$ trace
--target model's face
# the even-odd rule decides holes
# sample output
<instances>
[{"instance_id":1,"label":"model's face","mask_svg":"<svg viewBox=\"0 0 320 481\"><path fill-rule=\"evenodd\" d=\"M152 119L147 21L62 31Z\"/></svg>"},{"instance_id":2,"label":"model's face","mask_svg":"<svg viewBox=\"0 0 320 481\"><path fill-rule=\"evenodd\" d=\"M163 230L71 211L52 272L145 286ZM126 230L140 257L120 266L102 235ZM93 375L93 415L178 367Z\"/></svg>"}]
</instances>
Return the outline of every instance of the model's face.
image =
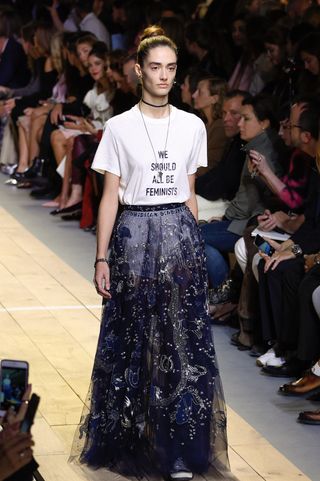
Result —
<instances>
[{"instance_id":1,"label":"model's face","mask_svg":"<svg viewBox=\"0 0 320 481\"><path fill-rule=\"evenodd\" d=\"M88 66L88 60L89 54L92 49L92 46L86 43L81 43L77 45L77 54L82 65L87 68Z\"/></svg>"},{"instance_id":2,"label":"model's face","mask_svg":"<svg viewBox=\"0 0 320 481\"><path fill-rule=\"evenodd\" d=\"M96 82L102 79L105 75L105 62L101 59L91 54L88 58L88 69L91 76Z\"/></svg>"},{"instance_id":3,"label":"model's face","mask_svg":"<svg viewBox=\"0 0 320 481\"><path fill-rule=\"evenodd\" d=\"M267 54L270 60L273 65L279 65L282 61L282 53L280 48L278 45L270 43L265 43L265 47L267 52Z\"/></svg>"},{"instance_id":4,"label":"model's face","mask_svg":"<svg viewBox=\"0 0 320 481\"><path fill-rule=\"evenodd\" d=\"M238 47L242 47L244 44L246 39L245 30L245 22L242 20L236 20L233 22L232 29L232 37L234 44Z\"/></svg>"},{"instance_id":5,"label":"model's face","mask_svg":"<svg viewBox=\"0 0 320 481\"><path fill-rule=\"evenodd\" d=\"M217 95L211 95L209 88L209 81L207 80L203 80L198 83L197 88L192 97L194 101L194 107L198 110L204 110L211 106L215 104L217 100Z\"/></svg>"},{"instance_id":6,"label":"model's face","mask_svg":"<svg viewBox=\"0 0 320 481\"><path fill-rule=\"evenodd\" d=\"M239 126L241 139L247 141L251 140L257 136L262 133L262 131L268 126L267 121L260 122L256 116L251 105L244 105L241 109L241 114L240 119L238 125Z\"/></svg>"},{"instance_id":7,"label":"model's face","mask_svg":"<svg viewBox=\"0 0 320 481\"><path fill-rule=\"evenodd\" d=\"M190 90L189 74L184 79L183 83L181 85L181 97L183 102L191 106L192 104L192 94Z\"/></svg>"},{"instance_id":8,"label":"model's face","mask_svg":"<svg viewBox=\"0 0 320 481\"><path fill-rule=\"evenodd\" d=\"M317 75L317 77L320 73L320 64L318 59L316 56L306 52L302 51L301 54L301 58L304 64L305 69L312 73L313 75Z\"/></svg>"},{"instance_id":9,"label":"model's face","mask_svg":"<svg viewBox=\"0 0 320 481\"><path fill-rule=\"evenodd\" d=\"M143 65L136 64L136 74L141 78L142 82L143 91L154 97L160 97L167 96L173 84L175 78L177 66L177 58L175 52L170 47L164 46L161 46L150 49L149 53L145 59Z\"/></svg>"},{"instance_id":10,"label":"model's face","mask_svg":"<svg viewBox=\"0 0 320 481\"><path fill-rule=\"evenodd\" d=\"M239 133L239 122L241 117L242 99L241 95L230 99L225 100L223 104L223 120L224 130L227 137L231 138L235 136Z\"/></svg>"}]
</instances>

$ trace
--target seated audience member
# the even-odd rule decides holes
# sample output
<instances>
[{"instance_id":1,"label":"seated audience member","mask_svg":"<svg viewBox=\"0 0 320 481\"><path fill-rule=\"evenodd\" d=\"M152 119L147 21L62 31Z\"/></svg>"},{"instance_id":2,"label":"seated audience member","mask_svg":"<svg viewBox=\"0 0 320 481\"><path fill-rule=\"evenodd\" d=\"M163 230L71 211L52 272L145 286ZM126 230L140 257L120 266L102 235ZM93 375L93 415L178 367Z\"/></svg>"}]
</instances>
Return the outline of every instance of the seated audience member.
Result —
<instances>
[{"instance_id":1,"label":"seated audience member","mask_svg":"<svg viewBox=\"0 0 320 481\"><path fill-rule=\"evenodd\" d=\"M47 9L50 14L52 22L55 27L58 31L64 31L75 32L78 30L77 19L76 13L72 7L72 3L67 1L68 2L56 0L52 0L51 5L47 5Z\"/></svg>"},{"instance_id":2,"label":"seated audience member","mask_svg":"<svg viewBox=\"0 0 320 481\"><path fill-rule=\"evenodd\" d=\"M96 36L95 35L91 33L87 33L80 36L76 41L76 52L79 60L82 66L87 69L88 67L88 58L93 46L97 41L98 40Z\"/></svg>"},{"instance_id":3,"label":"seated audience member","mask_svg":"<svg viewBox=\"0 0 320 481\"><path fill-rule=\"evenodd\" d=\"M51 96L53 87L57 80L57 72L53 64L51 48L51 41L55 32L51 25L49 25L42 23L37 23L34 35L34 51L37 58L36 63L37 75L39 79L39 87L35 92L20 96L15 94L15 98L9 99L7 103L10 110L11 117L15 123L17 122L19 117L24 115L26 109L31 109L39 106L39 102L46 99Z\"/></svg>"},{"instance_id":4,"label":"seated audience member","mask_svg":"<svg viewBox=\"0 0 320 481\"><path fill-rule=\"evenodd\" d=\"M287 105L292 102L295 90L295 77L290 68L287 68L288 64L287 48L288 30L282 27L276 26L270 28L267 32L264 39L264 43L268 58L269 58L273 67L273 71L274 75L271 81L266 84L263 91L272 94L275 100L275 108L279 111Z\"/></svg>"},{"instance_id":5,"label":"seated audience member","mask_svg":"<svg viewBox=\"0 0 320 481\"><path fill-rule=\"evenodd\" d=\"M240 113L243 99L247 96L248 93L238 90L226 93L222 107L222 117L224 132L227 139L226 145L222 154L221 159L218 164L207 172L196 179L195 187L197 196L200 220L207 220L213 216L223 215L228 203L226 202L233 199L239 187L240 178L246 154L241 148L243 144L239 134L239 127ZM221 208L223 211L221 215Z\"/></svg>"},{"instance_id":6,"label":"seated audience member","mask_svg":"<svg viewBox=\"0 0 320 481\"><path fill-rule=\"evenodd\" d=\"M221 220L201 226L202 232L205 242L209 279L212 287L216 287L224 281L230 271L225 255L233 251L235 243L241 236L248 223L256 223L256 216L262 213L274 200L272 194L264 182L257 177L249 157L249 151L253 149L258 150L265 155L272 168L279 175L281 171L279 160L282 156L283 150L283 144L276 132L277 122L273 111L271 99L265 96L259 95L255 97L244 99L241 108L241 117L239 122L240 134L241 139L247 143L244 148L247 154L246 159L241 175L240 186L234 198L226 210L224 216Z\"/></svg>"},{"instance_id":7,"label":"seated audience member","mask_svg":"<svg viewBox=\"0 0 320 481\"><path fill-rule=\"evenodd\" d=\"M315 153L314 148L315 140L318 135L318 112L313 108L311 100L300 100L295 103L291 109L290 118L284 132L292 131L292 137L290 134L290 143L293 148L290 155L289 165L283 178L278 178L267 165L263 156L255 151L250 152L251 160L256 166L257 172L283 204L282 210L272 213L268 210L258 217L259 226L260 230L269 231L276 228L280 228L290 233L294 232L302 224L306 200L311 192L314 184L311 179ZM259 317L259 303L258 286L256 280L256 262L260 259L256 254L259 250L254 246L251 234L253 227L245 229L244 236L235 244L235 252L237 260L244 274L239 303L240 332L238 334L238 342L249 347L253 345L261 347L256 350L258 356L265 351L261 332L261 325ZM304 129L299 129L292 127L298 125ZM257 364L262 363L259 357Z\"/></svg>"},{"instance_id":8,"label":"seated audience member","mask_svg":"<svg viewBox=\"0 0 320 481\"><path fill-rule=\"evenodd\" d=\"M238 60L243 54L246 43L246 24L247 16L245 13L241 12L233 18L230 28L231 41L232 41L231 45L234 61L233 69L234 68Z\"/></svg>"},{"instance_id":9,"label":"seated audience member","mask_svg":"<svg viewBox=\"0 0 320 481\"><path fill-rule=\"evenodd\" d=\"M274 341L274 346L262 357L260 365L264 365L263 370L268 374L276 376L291 376L300 375L305 368L310 366L315 357L319 356L320 340L319 319L311 315L310 309L307 310L306 303L310 305L311 293L308 291L306 296L303 289L309 285L309 280L317 266L305 275L304 260L303 256L316 253L320 250L319 235L319 191L319 174L316 179L317 184L312 190L312 197L306 208L304 216L305 220L293 234L291 239L281 244L270 241L276 252L264 261L260 261L258 268L259 274L259 287L262 331L265 340ZM316 149L316 141L314 140L314 149ZM307 270L310 266L307 260Z\"/></svg>"},{"instance_id":10,"label":"seated audience member","mask_svg":"<svg viewBox=\"0 0 320 481\"><path fill-rule=\"evenodd\" d=\"M57 129L64 116L73 115L82 115L88 113L88 108L83 102L84 97L88 91L92 88L93 80L80 60L77 54L76 46L79 39L84 34L76 33L64 32L64 48L66 52L67 68L66 73L67 95L65 103L56 103L50 112L44 125L39 144L39 153L34 163L24 175L28 178L37 175L38 164L46 163L46 168L50 173L50 180L47 186L40 189L34 189L30 195L36 198L47 198L51 199L55 197L60 189L60 181L59 177L56 173L56 162L52 153L50 140L52 132Z\"/></svg>"},{"instance_id":11,"label":"seated audience member","mask_svg":"<svg viewBox=\"0 0 320 481\"><path fill-rule=\"evenodd\" d=\"M270 258L260 262L258 267L259 273L259 284L263 333L266 337L275 341L274 345L264 356L264 363L263 372L269 375L277 377L300 377L305 370L309 368L320 353L320 321L311 301L313 292L319 285L320 268L317 262L319 251L319 215L315 211L316 204L319 203L319 190L315 193L313 205L306 213L306 220L289 241L279 244L274 241L270 242L275 249L275 254ZM291 388L284 386L280 387L280 393L289 394ZM272 324L269 322L272 315ZM294 243L299 239L299 244ZM310 251L317 254L309 254Z\"/></svg>"},{"instance_id":12,"label":"seated audience member","mask_svg":"<svg viewBox=\"0 0 320 481\"><path fill-rule=\"evenodd\" d=\"M40 105L33 107L29 107L24 111L25 115L20 115L17 122L19 142L19 157L17 169L11 176L11 180L21 181L25 178L24 173L32 164L34 159L38 154L38 144L37 139L39 139L48 114L56 102L65 101L67 87L64 72L64 62L62 56L62 33L56 33L51 37L50 46L50 55L47 56L44 75L47 81L48 85L54 84L49 98L44 98L39 101Z\"/></svg>"},{"instance_id":13,"label":"seated audience member","mask_svg":"<svg viewBox=\"0 0 320 481\"><path fill-rule=\"evenodd\" d=\"M0 6L0 85L11 89L23 87L27 84L30 78L30 72L27 63L27 57L20 43L14 38L14 30L15 14L13 10Z\"/></svg>"},{"instance_id":14,"label":"seated audience member","mask_svg":"<svg viewBox=\"0 0 320 481\"><path fill-rule=\"evenodd\" d=\"M297 51L299 56L302 61L304 66L305 72L307 76L300 75L301 79L299 79L300 83L299 89L302 90L303 88L303 93L308 92L318 93L319 95L320 89L320 32L312 32L302 38L297 47Z\"/></svg>"},{"instance_id":15,"label":"seated audience member","mask_svg":"<svg viewBox=\"0 0 320 481\"><path fill-rule=\"evenodd\" d=\"M56 161L58 166L67 154L68 142L78 136L84 134L90 134L95 136L100 129L101 132L105 123L113 114L111 103L114 92L106 73L107 57L107 46L102 42L97 42L93 47L88 58L88 69L90 74L95 82L93 89L88 92L83 101L90 111L88 119L84 118L70 116L69 121L65 122L59 129L52 132L51 139L52 146ZM71 214L72 207L80 203L82 199L82 184L78 182L73 182L71 194L69 199L69 179L71 171L71 158L69 158L70 167L66 168L64 174L64 188L61 196L59 200L59 209L55 210L55 214L65 214L66 207Z\"/></svg>"},{"instance_id":16,"label":"seated audience member","mask_svg":"<svg viewBox=\"0 0 320 481\"><path fill-rule=\"evenodd\" d=\"M180 108L189 112L196 113L194 114L198 115L201 113L194 109L194 104L193 95L197 89L199 79L204 77L208 74L204 71L200 71L193 69L189 69L184 75L183 80L180 86L180 92L182 104L181 103Z\"/></svg>"},{"instance_id":17,"label":"seated audience member","mask_svg":"<svg viewBox=\"0 0 320 481\"><path fill-rule=\"evenodd\" d=\"M294 148L290 157L288 171L283 177L279 178L272 171L268 165L264 156L255 150L250 151L250 156L251 160L255 166L257 174L262 178L269 187L290 210L295 212L302 207L306 199L311 168L314 167L314 162L316 153L315 148L315 143L318 137L318 128L319 114L313 106L310 100L301 98L294 103L291 109L289 125L291 133L291 144ZM285 230L285 221L290 221L290 216L276 222L276 215L273 226L270 221L269 231L276 226ZM266 230L267 226L261 226Z\"/></svg>"},{"instance_id":18,"label":"seated audience member","mask_svg":"<svg viewBox=\"0 0 320 481\"><path fill-rule=\"evenodd\" d=\"M138 96L138 87L139 83L138 81L138 77L135 70L136 58L136 54L133 54L126 57L125 58L123 62L123 74L125 78L126 84L127 84L130 91L130 92L136 96Z\"/></svg>"},{"instance_id":19,"label":"seated audience member","mask_svg":"<svg viewBox=\"0 0 320 481\"><path fill-rule=\"evenodd\" d=\"M187 25L185 32L185 43L186 49L191 56L194 62L194 66L199 70L205 71L215 76L224 77L225 73L222 67L216 64L216 61L214 53L211 48L212 46L212 37L210 28L203 21L195 21Z\"/></svg>"},{"instance_id":20,"label":"seated audience member","mask_svg":"<svg viewBox=\"0 0 320 481\"><path fill-rule=\"evenodd\" d=\"M9 97L20 97L24 96L29 95L36 92L40 88L39 77L40 70L38 65L39 53L36 48L34 40L36 28L36 22L30 22L21 28L21 44L25 53L27 56L30 72L31 70L31 77L28 84L26 86L14 89L7 87L0 86L0 91L7 95Z\"/></svg>"},{"instance_id":21,"label":"seated audience member","mask_svg":"<svg viewBox=\"0 0 320 481\"><path fill-rule=\"evenodd\" d=\"M303 280L299 288L299 297L300 313L304 306L307 308L308 315L315 323L319 331L320 301L320 290L319 283L320 279L319 260L319 254L312 256L308 256L305 266L308 271L311 269L310 275ZM303 397L308 394L308 400L313 401L320 401L320 396L319 392L320 384L320 369L319 348L316 363L298 379L287 384L281 385L277 393L287 396L292 396ZM307 424L320 424L320 413L318 409L317 411L305 411L298 416L298 421ZM303 341L310 342L313 346L313 340L310 336ZM309 295L312 295L312 303L310 303L310 299ZM316 313L318 320L314 315Z\"/></svg>"},{"instance_id":22,"label":"seated audience member","mask_svg":"<svg viewBox=\"0 0 320 481\"><path fill-rule=\"evenodd\" d=\"M93 11L93 6L94 0L76 0L76 11L80 19L80 25L79 23L80 30L93 33L98 39L106 44L109 50L111 46L110 35L103 23L98 18Z\"/></svg>"},{"instance_id":23,"label":"seated audience member","mask_svg":"<svg viewBox=\"0 0 320 481\"><path fill-rule=\"evenodd\" d=\"M192 97L194 101L194 105L195 109L201 112L204 116L206 124L208 155L208 167L198 169L197 176L199 177L217 165L221 158L226 142L226 137L224 131L222 117L222 106L226 90L226 82L218 77L207 76L202 78L198 79L198 83L197 88Z\"/></svg>"},{"instance_id":24,"label":"seated audience member","mask_svg":"<svg viewBox=\"0 0 320 481\"><path fill-rule=\"evenodd\" d=\"M168 17L162 17L159 23L160 27L164 30L166 36L173 40L177 47L179 52L178 66L176 79L179 84L182 81L183 73L187 71L190 66L190 56L187 51L185 45L185 32L184 21L176 16Z\"/></svg>"},{"instance_id":25,"label":"seated audience member","mask_svg":"<svg viewBox=\"0 0 320 481\"><path fill-rule=\"evenodd\" d=\"M113 108L113 114L117 115L131 108L137 103L137 99L136 95L132 92L130 87L127 82L126 78L124 74L123 67L124 61L127 55L126 51L119 50L115 50L108 55L106 70L108 78L111 84L114 88L114 95L111 101L111 104Z\"/></svg>"}]
</instances>

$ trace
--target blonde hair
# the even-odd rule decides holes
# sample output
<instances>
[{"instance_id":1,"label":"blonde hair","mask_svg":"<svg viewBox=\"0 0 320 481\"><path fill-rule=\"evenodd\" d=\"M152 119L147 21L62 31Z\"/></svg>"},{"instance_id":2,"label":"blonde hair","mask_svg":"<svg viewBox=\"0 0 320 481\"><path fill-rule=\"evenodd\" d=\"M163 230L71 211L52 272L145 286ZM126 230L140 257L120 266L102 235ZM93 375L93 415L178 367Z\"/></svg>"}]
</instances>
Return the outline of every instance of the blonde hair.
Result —
<instances>
[{"instance_id":1,"label":"blonde hair","mask_svg":"<svg viewBox=\"0 0 320 481\"><path fill-rule=\"evenodd\" d=\"M63 34L62 32L58 32L53 35L51 42L50 49L51 53L51 57L53 66L57 71L60 76L63 73L64 69L64 62L62 54L63 42Z\"/></svg>"}]
</instances>

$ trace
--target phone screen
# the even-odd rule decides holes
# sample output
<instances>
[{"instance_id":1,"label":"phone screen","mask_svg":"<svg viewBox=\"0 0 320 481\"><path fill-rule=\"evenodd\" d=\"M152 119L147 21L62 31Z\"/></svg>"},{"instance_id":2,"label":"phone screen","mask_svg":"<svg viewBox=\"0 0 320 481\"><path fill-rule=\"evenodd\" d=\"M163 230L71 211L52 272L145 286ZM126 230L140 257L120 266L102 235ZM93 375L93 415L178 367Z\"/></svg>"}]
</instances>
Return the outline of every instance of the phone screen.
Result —
<instances>
[{"instance_id":1,"label":"phone screen","mask_svg":"<svg viewBox=\"0 0 320 481\"><path fill-rule=\"evenodd\" d=\"M25 367L19 366L9 366L3 363L1 365L1 392L0 396L1 406L1 410L7 411L11 406L17 411L21 404L22 398L27 386L28 378L28 374L27 363Z\"/></svg>"},{"instance_id":2,"label":"phone screen","mask_svg":"<svg viewBox=\"0 0 320 481\"><path fill-rule=\"evenodd\" d=\"M266 241L259 235L258 234L255 238L254 243L258 248L259 250L268 256L272 256L272 255L274 252L274 248Z\"/></svg>"}]
</instances>

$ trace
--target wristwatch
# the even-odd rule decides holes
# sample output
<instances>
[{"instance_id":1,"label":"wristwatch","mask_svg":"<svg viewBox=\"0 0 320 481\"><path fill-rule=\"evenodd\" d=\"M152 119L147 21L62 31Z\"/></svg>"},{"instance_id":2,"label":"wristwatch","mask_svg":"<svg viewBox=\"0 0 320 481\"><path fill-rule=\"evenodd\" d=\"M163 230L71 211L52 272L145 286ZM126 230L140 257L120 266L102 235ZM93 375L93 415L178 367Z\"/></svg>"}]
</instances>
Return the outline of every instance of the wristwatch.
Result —
<instances>
[{"instance_id":1,"label":"wristwatch","mask_svg":"<svg viewBox=\"0 0 320 481\"><path fill-rule=\"evenodd\" d=\"M293 244L291 248L291 252L296 256L294 257L299 257L303 256L303 252L301 247L297 244Z\"/></svg>"}]
</instances>

